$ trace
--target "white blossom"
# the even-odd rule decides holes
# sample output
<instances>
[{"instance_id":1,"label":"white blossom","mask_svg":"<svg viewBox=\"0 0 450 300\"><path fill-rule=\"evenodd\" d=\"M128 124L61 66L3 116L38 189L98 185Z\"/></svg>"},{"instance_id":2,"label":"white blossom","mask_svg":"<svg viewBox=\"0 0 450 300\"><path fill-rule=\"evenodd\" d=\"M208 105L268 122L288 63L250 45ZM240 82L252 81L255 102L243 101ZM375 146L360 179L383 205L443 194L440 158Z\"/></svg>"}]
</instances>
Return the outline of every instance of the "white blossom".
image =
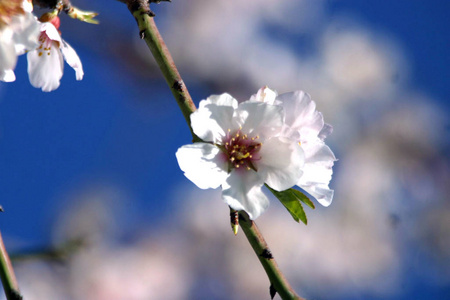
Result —
<instances>
[{"instance_id":1,"label":"white blossom","mask_svg":"<svg viewBox=\"0 0 450 300\"><path fill-rule=\"evenodd\" d=\"M30 2L18 0L1 0L0 3L0 81L10 82L15 81L14 69L17 62L17 56L25 53L26 50L32 49L37 45L39 34L39 23L36 18L32 13L33 8Z\"/></svg>"},{"instance_id":2,"label":"white blossom","mask_svg":"<svg viewBox=\"0 0 450 300\"><path fill-rule=\"evenodd\" d=\"M336 159L330 148L325 144L324 140L332 131L332 127L324 122L322 114L316 110L316 104L307 93L300 91L292 92L279 95L274 91L266 87L264 87L251 97L251 101L269 103L283 106L285 114L285 121L281 135L297 141L301 146L305 155L305 163L303 167L303 174L296 184L314 197L322 205L327 206L331 204L334 192L329 186L332 175L332 168Z\"/></svg>"},{"instance_id":3,"label":"white blossom","mask_svg":"<svg viewBox=\"0 0 450 300\"><path fill-rule=\"evenodd\" d=\"M280 191L288 189L297 183L302 175L304 162L304 153L297 141L279 135L283 127L284 115L282 106L259 102L247 101L238 105L238 101L228 94L212 96L200 102L199 109L191 115L191 123L194 133L204 141L181 147L176 154L179 165L186 177L202 189L222 187L222 195L225 202L232 208L236 210L245 210L252 219L256 218L268 207L269 203L261 188L265 183L275 190Z\"/></svg>"},{"instance_id":4,"label":"white blossom","mask_svg":"<svg viewBox=\"0 0 450 300\"><path fill-rule=\"evenodd\" d=\"M30 82L35 88L40 88L45 92L53 91L59 87L63 72L64 59L75 71L77 80L81 80L84 74L81 61L74 49L65 41L61 38L60 34L54 24L59 24L59 19L58 22L45 22L41 24L41 33L39 39L39 45L35 50L28 52L27 56L28 62L28 71ZM58 17L53 18L57 19Z\"/></svg>"}]
</instances>

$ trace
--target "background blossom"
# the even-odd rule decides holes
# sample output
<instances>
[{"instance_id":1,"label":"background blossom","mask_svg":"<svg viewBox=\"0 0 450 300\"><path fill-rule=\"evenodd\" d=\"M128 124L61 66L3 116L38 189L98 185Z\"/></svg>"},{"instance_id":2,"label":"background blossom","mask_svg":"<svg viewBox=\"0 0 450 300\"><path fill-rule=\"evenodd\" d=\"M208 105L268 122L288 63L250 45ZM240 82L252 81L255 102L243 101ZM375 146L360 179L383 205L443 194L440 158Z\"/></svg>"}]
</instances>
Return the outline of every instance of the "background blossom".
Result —
<instances>
[{"instance_id":1,"label":"background blossom","mask_svg":"<svg viewBox=\"0 0 450 300\"><path fill-rule=\"evenodd\" d=\"M14 68L15 68L17 61L17 56L25 53L25 51L34 48L37 44L39 33L39 23L36 18L32 13L32 5L26 0L24 1L6 1L0 4L0 81L11 82L15 80ZM5 15L10 12L13 15ZM6 5L6 9L1 8Z\"/></svg>"}]
</instances>

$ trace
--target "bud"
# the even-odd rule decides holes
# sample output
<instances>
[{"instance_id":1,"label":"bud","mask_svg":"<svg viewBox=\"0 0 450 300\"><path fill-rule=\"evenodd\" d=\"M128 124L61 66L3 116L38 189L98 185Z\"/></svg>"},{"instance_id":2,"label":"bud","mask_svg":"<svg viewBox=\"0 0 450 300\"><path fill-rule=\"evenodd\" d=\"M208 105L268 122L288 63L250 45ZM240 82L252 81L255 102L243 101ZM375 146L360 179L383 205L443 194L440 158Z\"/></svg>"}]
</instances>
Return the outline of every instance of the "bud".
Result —
<instances>
[{"instance_id":1,"label":"bud","mask_svg":"<svg viewBox=\"0 0 450 300\"><path fill-rule=\"evenodd\" d=\"M40 22L48 22L55 26L56 29L59 29L60 25L60 18L58 17L58 13L57 11L53 11L53 12L44 13L39 19Z\"/></svg>"},{"instance_id":2,"label":"bud","mask_svg":"<svg viewBox=\"0 0 450 300\"><path fill-rule=\"evenodd\" d=\"M83 11L77 8L72 6L65 12L72 18L77 19L82 21L85 22L93 24L98 24L99 22L98 20L94 19L98 14L98 13L86 11Z\"/></svg>"},{"instance_id":3,"label":"bud","mask_svg":"<svg viewBox=\"0 0 450 300\"><path fill-rule=\"evenodd\" d=\"M230 221L232 230L235 236L236 234L237 236L239 225L239 215L238 211L231 209L230 210Z\"/></svg>"}]
</instances>

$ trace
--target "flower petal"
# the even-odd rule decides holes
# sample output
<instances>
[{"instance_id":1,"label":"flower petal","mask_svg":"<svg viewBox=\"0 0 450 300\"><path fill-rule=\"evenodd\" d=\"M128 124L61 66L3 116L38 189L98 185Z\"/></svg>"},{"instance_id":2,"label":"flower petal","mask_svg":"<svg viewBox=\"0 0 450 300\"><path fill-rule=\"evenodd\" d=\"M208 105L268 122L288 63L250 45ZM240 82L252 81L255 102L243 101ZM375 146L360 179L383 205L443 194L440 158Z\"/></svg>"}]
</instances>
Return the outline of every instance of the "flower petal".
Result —
<instances>
[{"instance_id":1,"label":"flower petal","mask_svg":"<svg viewBox=\"0 0 450 300\"><path fill-rule=\"evenodd\" d=\"M211 144L203 143L196 143L191 145L186 145L178 149L176 155L179 165L185 176L200 188L202 189L215 188L219 187L225 180L228 175L227 171L227 163L218 147Z\"/></svg>"},{"instance_id":2,"label":"flower petal","mask_svg":"<svg viewBox=\"0 0 450 300\"><path fill-rule=\"evenodd\" d=\"M14 32L8 27L4 27L0 32L0 70L12 70L15 68L17 60L17 56L15 51L15 47L13 37Z\"/></svg>"},{"instance_id":3,"label":"flower petal","mask_svg":"<svg viewBox=\"0 0 450 300\"><path fill-rule=\"evenodd\" d=\"M0 68L0 81L9 82L11 82L15 81L16 78L14 72L11 70L1 70Z\"/></svg>"},{"instance_id":4,"label":"flower petal","mask_svg":"<svg viewBox=\"0 0 450 300\"><path fill-rule=\"evenodd\" d=\"M228 129L235 129L237 126L235 122L233 122L233 115L234 111L233 107L229 106L221 106L213 104L207 104L191 114L191 125L195 134L203 140L216 143L221 142L224 136L226 136Z\"/></svg>"},{"instance_id":5,"label":"flower petal","mask_svg":"<svg viewBox=\"0 0 450 300\"><path fill-rule=\"evenodd\" d=\"M253 101L264 102L272 105L277 104L276 102L277 92L273 90L272 90L266 86L265 86L258 90L257 94L252 95L249 101Z\"/></svg>"},{"instance_id":6,"label":"flower petal","mask_svg":"<svg viewBox=\"0 0 450 300\"><path fill-rule=\"evenodd\" d=\"M66 41L62 40L61 46L61 50L65 60L75 71L76 73L76 79L81 81L84 75L83 69L81 61L79 57L75 51Z\"/></svg>"},{"instance_id":7,"label":"flower petal","mask_svg":"<svg viewBox=\"0 0 450 300\"><path fill-rule=\"evenodd\" d=\"M305 164L303 168L304 173L298 182L297 185L304 189L313 196L314 196L319 203L325 206L330 205L333 197L333 190L329 189L328 185L331 180L333 171L332 168L336 159L331 149L320 140L313 146L309 145L305 151L306 157Z\"/></svg>"},{"instance_id":8,"label":"flower petal","mask_svg":"<svg viewBox=\"0 0 450 300\"><path fill-rule=\"evenodd\" d=\"M31 51L27 53L28 65L28 72L31 85L37 88L42 88L42 91L47 92L52 91L59 87L61 78L63 74L63 58L56 42L52 42L50 50L42 52L38 50Z\"/></svg>"},{"instance_id":9,"label":"flower petal","mask_svg":"<svg viewBox=\"0 0 450 300\"><path fill-rule=\"evenodd\" d=\"M295 185L301 177L303 173L302 168L304 164L305 158L303 151L297 142L285 138L275 137L265 141L262 146L259 152L261 159L255 163L258 173L270 187L278 191L283 191Z\"/></svg>"},{"instance_id":10,"label":"flower petal","mask_svg":"<svg viewBox=\"0 0 450 300\"><path fill-rule=\"evenodd\" d=\"M40 27L41 32L45 32L45 33L50 40L55 41L59 43L61 43L61 37L58 31L54 25L52 23L48 22L43 22L45 23L41 23L41 29Z\"/></svg>"},{"instance_id":11,"label":"flower petal","mask_svg":"<svg viewBox=\"0 0 450 300\"><path fill-rule=\"evenodd\" d=\"M316 110L316 106L315 102L311 100L310 96L302 91L295 91L297 92L286 93L278 96L277 99L281 101L285 111L285 123L293 129L299 131L303 141L312 137L317 137L324 126L322 114Z\"/></svg>"},{"instance_id":12,"label":"flower petal","mask_svg":"<svg viewBox=\"0 0 450 300\"><path fill-rule=\"evenodd\" d=\"M41 29L41 23L37 21L36 17L31 13L26 13L25 15L17 18L12 25L14 29L14 35L13 37L15 44L16 55L21 55L25 53L25 51L33 49L38 45L38 40Z\"/></svg>"},{"instance_id":13,"label":"flower petal","mask_svg":"<svg viewBox=\"0 0 450 300\"><path fill-rule=\"evenodd\" d=\"M227 93L223 93L225 94L217 95L212 95L205 100L200 101L199 106L200 109L208 104L215 104L221 106L230 106L236 109L238 106L238 101L229 94Z\"/></svg>"},{"instance_id":14,"label":"flower petal","mask_svg":"<svg viewBox=\"0 0 450 300\"><path fill-rule=\"evenodd\" d=\"M247 101L240 104L235 114L237 121L242 128L242 131L250 137L258 135L262 141L279 133L282 127L284 118L283 108L280 106L267 104L260 102Z\"/></svg>"},{"instance_id":15,"label":"flower petal","mask_svg":"<svg viewBox=\"0 0 450 300\"><path fill-rule=\"evenodd\" d=\"M222 186L223 190L222 195L225 202L232 208L236 210L242 210L246 211L252 220L256 219L259 215L265 211L269 205L269 201L261 189L263 182L258 174L252 170L242 170L233 170L229 175L225 182Z\"/></svg>"},{"instance_id":16,"label":"flower petal","mask_svg":"<svg viewBox=\"0 0 450 300\"><path fill-rule=\"evenodd\" d=\"M332 201L334 194L334 190L330 189L327 185L323 185L317 184L315 185L303 186L299 186L301 187L312 196L322 205L327 208L332 202Z\"/></svg>"}]
</instances>

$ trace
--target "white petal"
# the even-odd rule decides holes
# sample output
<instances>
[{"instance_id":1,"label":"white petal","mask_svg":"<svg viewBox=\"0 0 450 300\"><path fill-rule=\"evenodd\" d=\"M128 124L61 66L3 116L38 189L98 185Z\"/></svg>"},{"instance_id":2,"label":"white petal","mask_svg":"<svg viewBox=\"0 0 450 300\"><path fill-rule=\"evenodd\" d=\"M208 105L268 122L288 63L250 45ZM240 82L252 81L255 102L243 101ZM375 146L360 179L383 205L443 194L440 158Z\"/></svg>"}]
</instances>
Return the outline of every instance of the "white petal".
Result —
<instances>
[{"instance_id":1,"label":"white petal","mask_svg":"<svg viewBox=\"0 0 450 300\"><path fill-rule=\"evenodd\" d=\"M14 24L12 25L14 28L14 35L13 37L15 44L16 55L21 55L25 53L25 51L33 49L38 46L38 40L41 30L41 23L37 21L36 17L31 13L27 13L19 18L14 20Z\"/></svg>"},{"instance_id":2,"label":"white petal","mask_svg":"<svg viewBox=\"0 0 450 300\"><path fill-rule=\"evenodd\" d=\"M298 131L302 137L302 141L312 137L317 137L324 125L322 114L316 110L315 102L311 100L310 96L302 91L295 91L297 92L286 93L278 96L277 99L281 101L285 111L285 123L293 129Z\"/></svg>"},{"instance_id":3,"label":"white petal","mask_svg":"<svg viewBox=\"0 0 450 300\"><path fill-rule=\"evenodd\" d=\"M238 106L238 101L229 94L227 93L223 93L225 94L217 95L212 95L205 100L200 101L199 106L200 109L208 104L215 104L221 106L230 106L236 109Z\"/></svg>"},{"instance_id":4,"label":"white petal","mask_svg":"<svg viewBox=\"0 0 450 300\"><path fill-rule=\"evenodd\" d=\"M330 189L328 186L322 185L311 185L309 186L299 186L301 187L307 192L315 198L319 203L325 207L328 207L332 202L332 201L334 194L334 190Z\"/></svg>"},{"instance_id":5,"label":"white petal","mask_svg":"<svg viewBox=\"0 0 450 300\"><path fill-rule=\"evenodd\" d=\"M323 140L329 135L333 132L333 128L330 124L326 124L326 122L323 127L319 133L318 136L321 140Z\"/></svg>"},{"instance_id":6,"label":"white petal","mask_svg":"<svg viewBox=\"0 0 450 300\"><path fill-rule=\"evenodd\" d=\"M301 177L303 173L302 169L305 159L304 154L302 149L296 141L289 140L285 138L275 137L264 142L259 153L261 159L255 163L258 173L270 187L278 191L285 190L295 185Z\"/></svg>"},{"instance_id":7,"label":"white petal","mask_svg":"<svg viewBox=\"0 0 450 300\"><path fill-rule=\"evenodd\" d=\"M216 143L220 143L225 135L226 136L228 129L234 129L238 126L233 122L233 115L234 111L233 107L229 106L220 106L213 104L207 104L191 114L191 125L195 134L201 138L202 140Z\"/></svg>"},{"instance_id":8,"label":"white petal","mask_svg":"<svg viewBox=\"0 0 450 300\"><path fill-rule=\"evenodd\" d=\"M42 91L48 92L54 90L59 87L61 78L63 74L63 58L56 42L52 42L51 50L47 51L43 51L35 50L28 52L27 56L28 62L28 72L31 85L37 88L42 88Z\"/></svg>"},{"instance_id":9,"label":"white petal","mask_svg":"<svg viewBox=\"0 0 450 300\"><path fill-rule=\"evenodd\" d=\"M62 40L61 46L61 50L65 60L75 71L76 73L76 79L78 80L82 80L84 74L82 65L81 61L79 57L75 51L66 41Z\"/></svg>"},{"instance_id":10,"label":"white petal","mask_svg":"<svg viewBox=\"0 0 450 300\"><path fill-rule=\"evenodd\" d=\"M4 27L0 32L0 70L12 70L16 67L17 57L15 50L13 38L13 31L8 27Z\"/></svg>"},{"instance_id":11,"label":"white petal","mask_svg":"<svg viewBox=\"0 0 450 300\"><path fill-rule=\"evenodd\" d=\"M236 169L231 172L226 181L222 186L223 190L222 194L225 202L232 208L236 210L244 210L248 213L249 217L253 220L266 210L269 205L269 200L264 194L261 189L263 182L256 172L252 170L236 170Z\"/></svg>"},{"instance_id":12,"label":"white petal","mask_svg":"<svg viewBox=\"0 0 450 300\"><path fill-rule=\"evenodd\" d=\"M264 102L272 105L275 104L275 100L277 96L277 92L273 90L272 90L266 86L265 86L258 90L257 94L251 96L250 101L255 101Z\"/></svg>"},{"instance_id":13,"label":"white petal","mask_svg":"<svg viewBox=\"0 0 450 300\"><path fill-rule=\"evenodd\" d=\"M178 149L176 155L179 165L185 176L201 189L216 188L225 182L225 180L228 175L226 170L227 168L227 163L225 158L219 148L213 145L205 143L197 143L190 145L186 145Z\"/></svg>"},{"instance_id":14,"label":"white petal","mask_svg":"<svg viewBox=\"0 0 450 300\"><path fill-rule=\"evenodd\" d=\"M282 106L272 105L260 102L247 101L240 104L235 115L240 126L242 126L242 132L246 134L250 137L259 136L261 141L271 137L279 133L283 125L284 115Z\"/></svg>"},{"instance_id":15,"label":"white petal","mask_svg":"<svg viewBox=\"0 0 450 300\"><path fill-rule=\"evenodd\" d=\"M33 6L31 1L25 0L24 0L22 4L22 6L25 12L27 12L31 13L33 10Z\"/></svg>"},{"instance_id":16,"label":"white petal","mask_svg":"<svg viewBox=\"0 0 450 300\"><path fill-rule=\"evenodd\" d=\"M305 151L307 157L303 169L304 173L298 182L297 185L304 189L313 196L314 196L319 203L325 206L330 205L333 197L333 190L329 189L328 185L331 180L333 171L332 168L336 159L331 149L321 141L314 146Z\"/></svg>"},{"instance_id":17,"label":"white petal","mask_svg":"<svg viewBox=\"0 0 450 300\"><path fill-rule=\"evenodd\" d=\"M15 81L16 78L14 72L11 70L0 70L0 81L8 82L12 82Z\"/></svg>"}]
</instances>

